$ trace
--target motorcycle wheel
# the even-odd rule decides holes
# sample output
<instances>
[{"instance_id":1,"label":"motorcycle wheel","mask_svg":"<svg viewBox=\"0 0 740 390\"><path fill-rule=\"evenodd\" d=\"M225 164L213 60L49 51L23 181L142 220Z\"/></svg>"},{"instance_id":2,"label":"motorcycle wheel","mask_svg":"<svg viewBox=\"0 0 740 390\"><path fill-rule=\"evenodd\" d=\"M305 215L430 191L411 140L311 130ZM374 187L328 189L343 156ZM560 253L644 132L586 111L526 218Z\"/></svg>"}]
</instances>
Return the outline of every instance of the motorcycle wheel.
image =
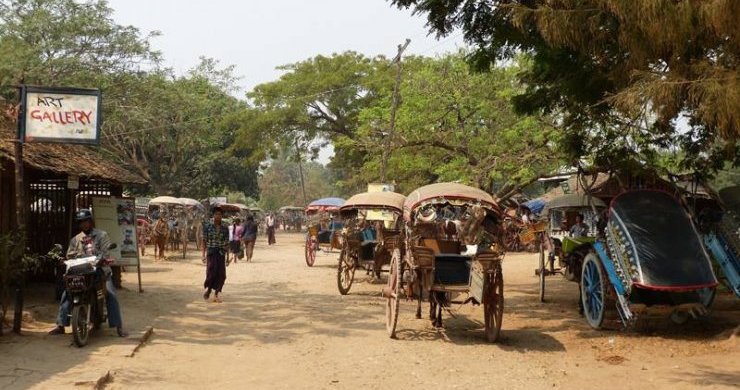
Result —
<instances>
[{"instance_id":1,"label":"motorcycle wheel","mask_svg":"<svg viewBox=\"0 0 740 390\"><path fill-rule=\"evenodd\" d=\"M78 305L73 307L71 322L74 344L80 348L84 347L88 342L90 330L88 319L88 305Z\"/></svg>"}]
</instances>

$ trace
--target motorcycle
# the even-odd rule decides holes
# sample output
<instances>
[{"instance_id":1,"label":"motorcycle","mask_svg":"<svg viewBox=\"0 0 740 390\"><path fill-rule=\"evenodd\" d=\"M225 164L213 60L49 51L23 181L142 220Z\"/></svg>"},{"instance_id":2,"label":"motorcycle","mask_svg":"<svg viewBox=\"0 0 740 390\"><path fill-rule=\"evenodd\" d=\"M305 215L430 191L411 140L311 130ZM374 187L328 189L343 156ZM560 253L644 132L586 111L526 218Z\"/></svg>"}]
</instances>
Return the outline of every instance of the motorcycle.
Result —
<instances>
[{"instance_id":1,"label":"motorcycle","mask_svg":"<svg viewBox=\"0 0 740 390\"><path fill-rule=\"evenodd\" d=\"M63 278L66 294L66 299L71 303L71 324L74 344L78 347L84 347L88 342L90 333L100 328L101 324L107 321L106 302L107 289L105 285L107 277L102 270L102 266L108 265L112 262L101 255L77 258L64 261L66 271ZM112 243L108 250L116 249L117 245Z\"/></svg>"}]
</instances>

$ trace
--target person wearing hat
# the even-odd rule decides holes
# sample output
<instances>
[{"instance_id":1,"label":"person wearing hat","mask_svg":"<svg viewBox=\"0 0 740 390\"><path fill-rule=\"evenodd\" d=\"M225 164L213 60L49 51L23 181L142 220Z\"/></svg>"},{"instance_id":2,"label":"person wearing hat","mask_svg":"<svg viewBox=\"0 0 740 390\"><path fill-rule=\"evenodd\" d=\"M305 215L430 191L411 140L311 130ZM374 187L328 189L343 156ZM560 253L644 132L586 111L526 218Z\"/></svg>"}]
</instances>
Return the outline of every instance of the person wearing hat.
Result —
<instances>
[{"instance_id":1,"label":"person wearing hat","mask_svg":"<svg viewBox=\"0 0 740 390\"><path fill-rule=\"evenodd\" d=\"M70 241L66 256L68 260L84 256L92 256L103 255L103 258L108 258L108 252L111 245L111 240L106 232L93 227L92 214L90 210L83 209L76 213L75 218L79 225L80 233L74 236ZM111 273L110 265L103 265L97 277L105 277L107 294L106 302L108 317L108 323L111 328L116 327L119 337L126 337L127 333L123 329L121 311L113 283L110 277ZM64 292L62 296L57 319L57 326L48 334L56 335L65 333L65 327L70 326L70 303Z\"/></svg>"},{"instance_id":2,"label":"person wearing hat","mask_svg":"<svg viewBox=\"0 0 740 390\"><path fill-rule=\"evenodd\" d=\"M217 206L212 209L213 222L205 223L203 231L202 257L206 265L206 278L204 282L204 287L205 291L203 295L205 300L209 300L212 291L216 291L214 301L221 302L220 294L225 283L226 277L226 255L229 243L229 228L222 223L223 212L221 208Z\"/></svg>"}]
</instances>

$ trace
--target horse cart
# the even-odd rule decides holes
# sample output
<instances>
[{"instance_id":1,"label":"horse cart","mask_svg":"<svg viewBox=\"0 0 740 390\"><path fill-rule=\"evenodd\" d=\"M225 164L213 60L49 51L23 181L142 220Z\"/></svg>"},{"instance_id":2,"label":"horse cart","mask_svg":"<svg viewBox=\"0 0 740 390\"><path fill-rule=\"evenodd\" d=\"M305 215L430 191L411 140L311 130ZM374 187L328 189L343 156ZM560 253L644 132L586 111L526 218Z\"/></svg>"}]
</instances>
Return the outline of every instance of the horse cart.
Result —
<instances>
[{"instance_id":1,"label":"horse cart","mask_svg":"<svg viewBox=\"0 0 740 390\"><path fill-rule=\"evenodd\" d=\"M630 190L616 196L611 202L606 216L597 228L597 235L573 241L570 247L566 247L566 240L562 244L562 254L573 266L565 275L579 276L574 280L579 282L582 309L586 320L592 328L599 329L611 322L621 322L622 326L631 326L641 316L669 316L675 323L683 323L693 316L702 314L706 311L702 297L707 289L714 289L717 283L708 255L692 220L677 198L668 192L655 190Z\"/></svg>"},{"instance_id":2,"label":"horse cart","mask_svg":"<svg viewBox=\"0 0 740 390\"><path fill-rule=\"evenodd\" d=\"M529 230L542 235L538 241L539 247L539 266L535 273L539 278L539 298L541 302L545 302L546 278L553 275L560 274L572 282L576 282L580 276L582 263L596 239L599 216L608 206L598 198L580 194L566 194L553 199L543 208L541 215L543 219L534 223ZM585 227L576 238L569 233L571 229L580 217ZM545 253L546 247L550 250L546 257ZM557 259L557 268L555 264Z\"/></svg>"},{"instance_id":3,"label":"horse cart","mask_svg":"<svg viewBox=\"0 0 740 390\"><path fill-rule=\"evenodd\" d=\"M303 223L304 215L304 210L302 207L290 206L283 206L277 211L282 221L283 229L286 230L292 230L298 232L301 230Z\"/></svg>"},{"instance_id":4,"label":"horse cart","mask_svg":"<svg viewBox=\"0 0 740 390\"><path fill-rule=\"evenodd\" d=\"M402 213L405 196L394 192L370 192L353 195L340 209L340 213L344 226L342 233L342 247L338 261L337 276L337 284L340 294L344 295L348 294L353 283L356 269L363 269L379 278L382 271L382 267L390 264L391 254L398 245L401 232Z\"/></svg>"},{"instance_id":5,"label":"horse cart","mask_svg":"<svg viewBox=\"0 0 740 390\"><path fill-rule=\"evenodd\" d=\"M700 212L698 222L704 243L718 267L718 276L720 281L740 299L740 186L726 187L718 192L720 202L712 202L713 204ZM710 294L706 294L705 303L706 307L710 306L714 298L713 289Z\"/></svg>"},{"instance_id":6,"label":"horse cart","mask_svg":"<svg viewBox=\"0 0 740 390\"><path fill-rule=\"evenodd\" d=\"M504 301L502 265L503 253L502 211L490 195L481 190L456 183L441 183L420 187L407 197L404 204L404 217L405 223L402 243L393 250L387 284L383 289L383 295L386 299L386 327L390 337L395 339L402 291L408 298L415 294L417 301L416 318L421 318L422 299L426 296L430 304L430 317L435 327L442 327L442 309L451 305L470 303L483 305L485 334L488 342L494 342L498 339L502 322Z\"/></svg>"},{"instance_id":7,"label":"horse cart","mask_svg":"<svg viewBox=\"0 0 740 390\"><path fill-rule=\"evenodd\" d=\"M305 208L305 212L307 221L307 231L304 250L306 263L310 268L314 265L316 258L316 253L321 249L328 251L335 249L341 250L341 232L342 226L339 216L339 209L346 201L340 198L323 198L312 202Z\"/></svg>"}]
</instances>

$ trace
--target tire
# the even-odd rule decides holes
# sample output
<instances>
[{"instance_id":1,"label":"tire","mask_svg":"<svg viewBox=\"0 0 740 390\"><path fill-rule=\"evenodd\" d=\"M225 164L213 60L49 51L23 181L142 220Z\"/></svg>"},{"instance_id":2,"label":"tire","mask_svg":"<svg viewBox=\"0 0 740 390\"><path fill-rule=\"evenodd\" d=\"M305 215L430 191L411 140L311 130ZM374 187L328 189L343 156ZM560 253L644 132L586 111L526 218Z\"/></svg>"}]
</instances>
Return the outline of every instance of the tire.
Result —
<instances>
[{"instance_id":1,"label":"tire","mask_svg":"<svg viewBox=\"0 0 740 390\"><path fill-rule=\"evenodd\" d=\"M716 295L716 288L704 288L700 290L699 289L698 293L702 303L703 304L705 308L709 309L713 303L714 300Z\"/></svg>"},{"instance_id":2,"label":"tire","mask_svg":"<svg viewBox=\"0 0 740 390\"><path fill-rule=\"evenodd\" d=\"M305 247L305 259L306 263L310 268L314 265L316 258L316 251L314 245L314 241L311 237L306 240Z\"/></svg>"},{"instance_id":3,"label":"tire","mask_svg":"<svg viewBox=\"0 0 740 390\"><path fill-rule=\"evenodd\" d=\"M691 316L688 312L682 311L674 311L669 317L672 322L677 325L683 325L688 322L691 317Z\"/></svg>"},{"instance_id":4,"label":"tire","mask_svg":"<svg viewBox=\"0 0 740 390\"><path fill-rule=\"evenodd\" d=\"M502 271L500 262L489 277L486 300L484 303L484 314L485 332L487 341L493 343L497 341L499 337L502 323L504 306L504 292L503 290L504 284Z\"/></svg>"},{"instance_id":5,"label":"tire","mask_svg":"<svg viewBox=\"0 0 740 390\"><path fill-rule=\"evenodd\" d=\"M88 319L89 305L77 305L73 307L71 320L73 339L75 345L80 348L84 347L88 343L90 331L90 325Z\"/></svg>"},{"instance_id":6,"label":"tire","mask_svg":"<svg viewBox=\"0 0 740 390\"><path fill-rule=\"evenodd\" d=\"M386 308L386 328L390 338L396 338L396 331L399 313L401 285L402 281L401 276L403 265L399 250L395 249L392 256L389 273L387 289L392 295L387 297Z\"/></svg>"},{"instance_id":7,"label":"tire","mask_svg":"<svg viewBox=\"0 0 740 390\"><path fill-rule=\"evenodd\" d=\"M340 253L337 270L337 285L340 295L347 295L351 288L354 278L356 268L355 263L352 259L349 253L349 248L345 245Z\"/></svg>"},{"instance_id":8,"label":"tire","mask_svg":"<svg viewBox=\"0 0 740 390\"><path fill-rule=\"evenodd\" d=\"M607 294L607 282L602 265L599 259L593 254L589 254L585 258L582 265L581 282L581 298L583 306L585 319L592 328L597 329L601 329L605 317Z\"/></svg>"},{"instance_id":9,"label":"tire","mask_svg":"<svg viewBox=\"0 0 740 390\"><path fill-rule=\"evenodd\" d=\"M545 261L546 260L543 243L541 241L540 245L539 268L539 298L540 302L545 302L545 280L547 271Z\"/></svg>"}]
</instances>

